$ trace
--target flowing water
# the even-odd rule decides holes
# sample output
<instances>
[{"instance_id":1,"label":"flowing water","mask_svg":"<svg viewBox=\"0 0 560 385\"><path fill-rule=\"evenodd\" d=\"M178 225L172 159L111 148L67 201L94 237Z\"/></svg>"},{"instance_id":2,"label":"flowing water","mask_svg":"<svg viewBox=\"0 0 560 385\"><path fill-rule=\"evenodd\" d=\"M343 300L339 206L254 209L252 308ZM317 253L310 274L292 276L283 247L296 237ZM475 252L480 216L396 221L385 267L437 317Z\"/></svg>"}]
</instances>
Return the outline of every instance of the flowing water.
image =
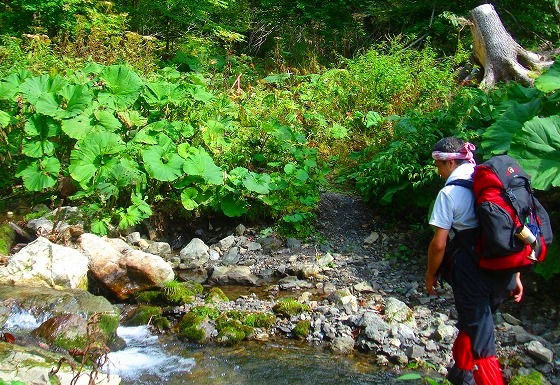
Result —
<instances>
[{"instance_id":1,"label":"flowing water","mask_svg":"<svg viewBox=\"0 0 560 385\"><path fill-rule=\"evenodd\" d=\"M342 356L336 355L320 347L314 347L301 342L283 340L279 342L244 342L238 345L228 347L220 346L204 346L185 343L170 335L153 335L146 326L132 327L119 326L117 334L126 341L126 349L109 353L107 365L103 369L111 374L118 375L122 378L121 385L184 385L188 384L205 385L341 385L390 384L395 383L395 375L372 365L372 357L365 354L357 354L353 356ZM30 331L41 323L35 316L24 310L12 312L3 329L20 335ZM413 384L408 380L407 385Z\"/></svg>"},{"instance_id":2,"label":"flowing water","mask_svg":"<svg viewBox=\"0 0 560 385\"><path fill-rule=\"evenodd\" d=\"M120 375L123 379L122 385L188 384L207 385L251 385L272 384L276 385L313 384L351 385L372 384L387 384L392 382L392 376L375 368L363 358L336 356L320 348L297 343L251 342L232 347L214 346L199 346L182 343L171 338L154 336L144 327L119 327L118 333L129 345L125 350L109 353L109 372Z\"/></svg>"}]
</instances>

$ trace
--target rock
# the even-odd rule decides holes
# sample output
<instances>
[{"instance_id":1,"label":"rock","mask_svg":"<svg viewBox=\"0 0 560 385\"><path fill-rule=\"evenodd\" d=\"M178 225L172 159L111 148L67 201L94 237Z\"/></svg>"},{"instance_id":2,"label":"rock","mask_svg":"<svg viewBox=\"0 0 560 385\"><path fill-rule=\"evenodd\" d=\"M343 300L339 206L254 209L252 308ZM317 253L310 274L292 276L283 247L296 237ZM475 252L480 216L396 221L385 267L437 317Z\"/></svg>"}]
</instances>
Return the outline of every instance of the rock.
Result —
<instances>
[{"instance_id":1,"label":"rock","mask_svg":"<svg viewBox=\"0 0 560 385\"><path fill-rule=\"evenodd\" d=\"M50 287L58 289L73 288L87 289L88 257L75 249L51 243L48 239L41 237L26 246L17 253L8 258L8 265L0 268L0 284L13 285Z\"/></svg>"},{"instance_id":2,"label":"rock","mask_svg":"<svg viewBox=\"0 0 560 385\"><path fill-rule=\"evenodd\" d=\"M248 251L257 251L262 249L262 245L260 243L256 242L250 242L246 244L246 247Z\"/></svg>"},{"instance_id":3,"label":"rock","mask_svg":"<svg viewBox=\"0 0 560 385\"><path fill-rule=\"evenodd\" d=\"M298 240L294 238L287 238L286 243L286 247L293 250L293 249L297 249L296 250L301 248L301 242Z\"/></svg>"},{"instance_id":4,"label":"rock","mask_svg":"<svg viewBox=\"0 0 560 385\"><path fill-rule=\"evenodd\" d=\"M543 346L541 342L537 341L532 341L524 345L524 346L528 354L537 359L545 363L553 363L553 352L549 349Z\"/></svg>"},{"instance_id":5,"label":"rock","mask_svg":"<svg viewBox=\"0 0 560 385\"><path fill-rule=\"evenodd\" d=\"M131 245L136 245L140 242L141 238L141 236L139 232L132 232L126 236L126 242Z\"/></svg>"},{"instance_id":6,"label":"rock","mask_svg":"<svg viewBox=\"0 0 560 385\"><path fill-rule=\"evenodd\" d=\"M221 250L225 252L227 251L234 245L235 241L235 236L231 235L225 238L224 238L217 243L219 244L217 244L220 249Z\"/></svg>"},{"instance_id":7,"label":"rock","mask_svg":"<svg viewBox=\"0 0 560 385\"><path fill-rule=\"evenodd\" d=\"M385 315L389 323L405 323L410 326L416 327L416 322L414 318L414 312L403 302L393 297L391 297L386 300L385 311Z\"/></svg>"},{"instance_id":8,"label":"rock","mask_svg":"<svg viewBox=\"0 0 560 385\"><path fill-rule=\"evenodd\" d=\"M354 349L355 340L351 336L343 335L345 336L336 337L331 341L330 348L333 352L341 354L350 354Z\"/></svg>"},{"instance_id":9,"label":"rock","mask_svg":"<svg viewBox=\"0 0 560 385\"><path fill-rule=\"evenodd\" d=\"M360 282L353 287L356 292L363 293L370 293L374 292L374 290L370 284L366 282Z\"/></svg>"},{"instance_id":10,"label":"rock","mask_svg":"<svg viewBox=\"0 0 560 385\"><path fill-rule=\"evenodd\" d=\"M236 265L239 261L240 260L239 249L238 247L231 247L227 252L222 261L222 264L227 265Z\"/></svg>"},{"instance_id":11,"label":"rock","mask_svg":"<svg viewBox=\"0 0 560 385\"><path fill-rule=\"evenodd\" d=\"M209 260L209 248L201 239L197 238L193 238L180 252L180 257L182 262L185 266L185 268L189 269L201 267L203 265Z\"/></svg>"},{"instance_id":12,"label":"rock","mask_svg":"<svg viewBox=\"0 0 560 385\"><path fill-rule=\"evenodd\" d=\"M510 323L508 324L516 326L521 325L521 321L508 313L502 313L501 315L505 322Z\"/></svg>"},{"instance_id":13,"label":"rock","mask_svg":"<svg viewBox=\"0 0 560 385\"><path fill-rule=\"evenodd\" d=\"M327 253L317 260L317 265L322 266L320 267L325 267L329 265L334 262L334 257L329 253Z\"/></svg>"},{"instance_id":14,"label":"rock","mask_svg":"<svg viewBox=\"0 0 560 385\"><path fill-rule=\"evenodd\" d=\"M79 240L80 246L89 259L90 270L94 278L101 283L117 297L122 300L126 299L138 292L154 287L162 287L164 283L174 279L174 273L170 265L159 256L130 248L124 241L116 240L107 240L92 234L83 234Z\"/></svg>"},{"instance_id":15,"label":"rock","mask_svg":"<svg viewBox=\"0 0 560 385\"><path fill-rule=\"evenodd\" d=\"M80 377L76 377L75 367L71 367L68 363L68 357L65 355L54 353L36 346L21 346L4 342L0 342L0 379L9 383L15 382L28 384L49 385L54 383L62 385L87 385L91 383L89 373L96 373L94 380L95 384L104 385L117 385L121 383L121 378L117 375L113 374L109 375L102 371L95 371L91 368L87 366L82 369ZM60 362L63 362L56 372L52 372L53 369L57 368Z\"/></svg>"},{"instance_id":16,"label":"rock","mask_svg":"<svg viewBox=\"0 0 560 385\"><path fill-rule=\"evenodd\" d=\"M454 339L458 331L456 327L444 323L440 323L436 330L434 334L434 338L438 341L446 343L451 343Z\"/></svg>"},{"instance_id":17,"label":"rock","mask_svg":"<svg viewBox=\"0 0 560 385\"><path fill-rule=\"evenodd\" d=\"M390 327L379 315L372 311L368 311L364 313L364 314L360 324L364 327L364 331L367 338L380 344L384 342L385 338L387 338L390 330Z\"/></svg>"},{"instance_id":18,"label":"rock","mask_svg":"<svg viewBox=\"0 0 560 385\"><path fill-rule=\"evenodd\" d=\"M243 224L239 224L235 229L235 234L238 236L243 236L245 233L247 229L246 228Z\"/></svg>"},{"instance_id":19,"label":"rock","mask_svg":"<svg viewBox=\"0 0 560 385\"><path fill-rule=\"evenodd\" d=\"M252 274L249 267L245 266L219 266L214 269L213 274L209 277L209 281L219 284L233 284L250 285L255 286L258 281L258 277Z\"/></svg>"},{"instance_id":20,"label":"rock","mask_svg":"<svg viewBox=\"0 0 560 385\"><path fill-rule=\"evenodd\" d=\"M260 238L258 239L258 243L260 243L262 247L266 252L279 250L282 246L283 244L282 240L277 237L273 236L266 236L268 237Z\"/></svg>"},{"instance_id":21,"label":"rock","mask_svg":"<svg viewBox=\"0 0 560 385\"><path fill-rule=\"evenodd\" d=\"M378 233L376 232L372 232L368 237L364 239L363 243L367 245L370 245L376 242L379 238L380 237Z\"/></svg>"},{"instance_id":22,"label":"rock","mask_svg":"<svg viewBox=\"0 0 560 385\"><path fill-rule=\"evenodd\" d=\"M171 247L168 243L164 242L160 242L158 241L156 242L151 242L151 243L147 249L145 249L146 252L164 257L170 255L172 251Z\"/></svg>"}]
</instances>

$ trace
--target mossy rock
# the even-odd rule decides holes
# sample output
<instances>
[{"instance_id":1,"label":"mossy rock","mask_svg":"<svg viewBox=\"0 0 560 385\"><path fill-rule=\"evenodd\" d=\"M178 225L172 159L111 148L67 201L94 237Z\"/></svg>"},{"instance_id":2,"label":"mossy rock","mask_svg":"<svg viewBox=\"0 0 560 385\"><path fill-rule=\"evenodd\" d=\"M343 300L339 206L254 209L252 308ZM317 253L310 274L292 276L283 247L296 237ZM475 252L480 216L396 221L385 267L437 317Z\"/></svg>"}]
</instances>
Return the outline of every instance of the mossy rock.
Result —
<instances>
[{"instance_id":1,"label":"mossy rock","mask_svg":"<svg viewBox=\"0 0 560 385\"><path fill-rule=\"evenodd\" d=\"M161 300L160 299L160 291L152 290L149 290L138 293L136 296L136 301L140 303L149 304L156 303Z\"/></svg>"},{"instance_id":2,"label":"mossy rock","mask_svg":"<svg viewBox=\"0 0 560 385\"><path fill-rule=\"evenodd\" d=\"M2 224L0 227L0 255L8 256L10 253L11 248L15 241L16 234L14 230L7 224Z\"/></svg>"},{"instance_id":3,"label":"mossy rock","mask_svg":"<svg viewBox=\"0 0 560 385\"><path fill-rule=\"evenodd\" d=\"M195 326L191 326L183 329L178 334L179 338L184 339L190 342L194 342L198 343L202 342L207 339L206 338L206 333L204 329L200 327Z\"/></svg>"},{"instance_id":4,"label":"mossy rock","mask_svg":"<svg viewBox=\"0 0 560 385\"><path fill-rule=\"evenodd\" d=\"M162 316L162 309L156 306L142 305L137 308L129 319L125 323L130 326L137 326L146 325L151 322L152 319L158 317Z\"/></svg>"},{"instance_id":5,"label":"mossy rock","mask_svg":"<svg viewBox=\"0 0 560 385\"><path fill-rule=\"evenodd\" d=\"M311 322L308 320L300 320L296 325L293 330L294 336L299 339L305 339L309 334L311 326Z\"/></svg>"},{"instance_id":6,"label":"mossy rock","mask_svg":"<svg viewBox=\"0 0 560 385\"><path fill-rule=\"evenodd\" d=\"M217 319L220 315L220 314L219 310L213 307L209 306L196 306L191 309L191 312L199 316L206 317L213 320Z\"/></svg>"},{"instance_id":7,"label":"mossy rock","mask_svg":"<svg viewBox=\"0 0 560 385\"><path fill-rule=\"evenodd\" d=\"M182 284L185 288L191 292L193 296L195 296L203 293L204 289L204 287L199 283L195 281L189 280L188 281L182 282Z\"/></svg>"},{"instance_id":8,"label":"mossy rock","mask_svg":"<svg viewBox=\"0 0 560 385\"><path fill-rule=\"evenodd\" d=\"M243 321L244 324L252 327L263 328L269 328L273 326L276 320L275 314L265 313L251 313L246 315Z\"/></svg>"},{"instance_id":9,"label":"mossy rock","mask_svg":"<svg viewBox=\"0 0 560 385\"><path fill-rule=\"evenodd\" d=\"M239 342L245 339L247 335L244 331L237 328L233 326L229 326L219 331L217 338L217 342L227 345L231 345Z\"/></svg>"},{"instance_id":10,"label":"mossy rock","mask_svg":"<svg viewBox=\"0 0 560 385\"><path fill-rule=\"evenodd\" d=\"M179 322L178 326L180 330L188 328L194 326L198 326L203 322L206 317L202 315L196 314L196 313L191 311L191 312L185 314Z\"/></svg>"},{"instance_id":11,"label":"mossy rock","mask_svg":"<svg viewBox=\"0 0 560 385\"><path fill-rule=\"evenodd\" d=\"M174 280L165 283L162 289L162 298L164 302L173 305L180 305L193 302L196 295L199 294L199 288L192 282L179 282Z\"/></svg>"},{"instance_id":12,"label":"mossy rock","mask_svg":"<svg viewBox=\"0 0 560 385\"><path fill-rule=\"evenodd\" d=\"M301 303L294 299L289 297L287 297L279 300L273 307L273 311L277 314L283 316L292 316L297 315L310 310L310 306Z\"/></svg>"},{"instance_id":13,"label":"mossy rock","mask_svg":"<svg viewBox=\"0 0 560 385\"><path fill-rule=\"evenodd\" d=\"M205 298L205 301L209 303L229 302L229 298L225 295L221 289L217 287L212 287L207 294Z\"/></svg>"},{"instance_id":14,"label":"mossy rock","mask_svg":"<svg viewBox=\"0 0 560 385\"><path fill-rule=\"evenodd\" d=\"M541 385L545 383L544 380L543 376L541 373L537 371L533 371L533 372L527 375L519 375L513 376L511 380L509 381L509 385Z\"/></svg>"}]
</instances>

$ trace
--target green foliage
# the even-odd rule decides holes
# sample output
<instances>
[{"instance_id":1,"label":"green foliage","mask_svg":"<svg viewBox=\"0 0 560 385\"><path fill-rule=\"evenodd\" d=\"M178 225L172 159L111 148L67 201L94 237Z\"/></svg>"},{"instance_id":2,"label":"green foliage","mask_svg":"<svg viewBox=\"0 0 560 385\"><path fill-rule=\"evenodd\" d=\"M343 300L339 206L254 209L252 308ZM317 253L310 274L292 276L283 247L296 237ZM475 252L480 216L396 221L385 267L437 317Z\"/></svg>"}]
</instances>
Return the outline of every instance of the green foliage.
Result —
<instances>
[{"instance_id":1,"label":"green foliage","mask_svg":"<svg viewBox=\"0 0 560 385\"><path fill-rule=\"evenodd\" d=\"M0 225L0 255L6 256L10 254L11 247L14 243L16 234L14 230L8 224L4 223Z\"/></svg>"},{"instance_id":2,"label":"green foliage","mask_svg":"<svg viewBox=\"0 0 560 385\"><path fill-rule=\"evenodd\" d=\"M250 313L245 316L243 323L248 326L259 328L269 328L273 326L275 322L276 318L275 318L274 314L264 313Z\"/></svg>"},{"instance_id":3,"label":"green foliage","mask_svg":"<svg viewBox=\"0 0 560 385\"><path fill-rule=\"evenodd\" d=\"M318 198L318 188L323 182L324 171L319 164L316 150L308 148L306 139L289 128L281 125L266 126L261 136L269 136L264 148L251 147L249 130L242 130L235 106L228 99L210 92L201 76L184 75L169 69L147 82L127 66L91 64L66 76L34 75L24 72L12 74L0 81L0 99L4 105L1 122L6 128L6 141L0 148L0 155L17 160L18 167L9 179L21 178L27 191L43 191L55 188L59 175L70 175L80 190L70 198L81 203L84 210L91 218L91 229L100 234L107 234L113 226L123 229L134 226L153 215L152 205L167 194L187 211L202 210L220 211L229 216L252 215L269 215L284 218L286 227L296 232L306 230ZM18 143L24 151L18 152Z\"/></svg>"},{"instance_id":4,"label":"green foliage","mask_svg":"<svg viewBox=\"0 0 560 385\"><path fill-rule=\"evenodd\" d=\"M173 305L180 305L194 301L194 297L197 293L192 290L191 289L188 284L172 280L165 283L162 290L163 298L165 302Z\"/></svg>"},{"instance_id":5,"label":"green foliage","mask_svg":"<svg viewBox=\"0 0 560 385\"><path fill-rule=\"evenodd\" d=\"M310 310L309 306L301 303L294 299L289 297L284 297L286 298L279 299L273 307L272 310L277 314L281 316L285 316L289 317L306 312Z\"/></svg>"},{"instance_id":6,"label":"green foliage","mask_svg":"<svg viewBox=\"0 0 560 385\"><path fill-rule=\"evenodd\" d=\"M537 371L533 371L527 375L519 375L513 376L509 383L511 385L538 385L545 384L546 382L542 374Z\"/></svg>"},{"instance_id":7,"label":"green foliage","mask_svg":"<svg viewBox=\"0 0 560 385\"><path fill-rule=\"evenodd\" d=\"M305 339L309 334L311 326L311 322L308 320L299 320L293 330L294 336L299 339Z\"/></svg>"},{"instance_id":8,"label":"green foliage","mask_svg":"<svg viewBox=\"0 0 560 385\"><path fill-rule=\"evenodd\" d=\"M25 382L24 382L17 380L10 380L10 382L8 382L0 378L0 385L26 385Z\"/></svg>"}]
</instances>

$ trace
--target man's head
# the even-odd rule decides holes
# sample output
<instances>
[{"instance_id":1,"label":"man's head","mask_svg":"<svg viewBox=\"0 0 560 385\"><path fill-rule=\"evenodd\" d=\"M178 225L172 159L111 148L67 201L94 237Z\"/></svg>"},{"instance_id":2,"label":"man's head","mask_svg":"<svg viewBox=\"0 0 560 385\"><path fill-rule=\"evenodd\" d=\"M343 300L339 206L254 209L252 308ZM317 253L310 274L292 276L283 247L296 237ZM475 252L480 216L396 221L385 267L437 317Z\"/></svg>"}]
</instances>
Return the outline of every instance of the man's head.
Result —
<instances>
[{"instance_id":1,"label":"man's head","mask_svg":"<svg viewBox=\"0 0 560 385\"><path fill-rule=\"evenodd\" d=\"M443 179L447 179L453 171L460 165L466 162L474 163L473 155L472 151L475 151L475 146L456 137L447 137L440 140L434 145L432 155L434 159L434 164L438 169L438 173Z\"/></svg>"}]
</instances>

